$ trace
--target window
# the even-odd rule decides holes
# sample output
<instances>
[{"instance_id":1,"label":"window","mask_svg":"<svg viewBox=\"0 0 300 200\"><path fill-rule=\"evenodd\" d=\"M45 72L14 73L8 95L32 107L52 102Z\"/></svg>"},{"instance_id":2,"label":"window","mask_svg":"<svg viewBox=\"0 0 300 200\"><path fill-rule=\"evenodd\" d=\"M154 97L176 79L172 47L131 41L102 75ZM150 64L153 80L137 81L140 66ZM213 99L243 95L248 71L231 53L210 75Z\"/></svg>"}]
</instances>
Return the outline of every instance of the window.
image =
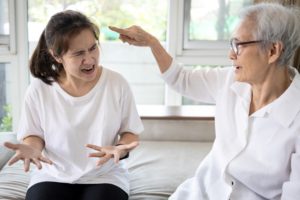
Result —
<instances>
[{"instance_id":1,"label":"window","mask_svg":"<svg viewBox=\"0 0 300 200\"><path fill-rule=\"evenodd\" d=\"M1 10L0 15L0 42L1 48L4 48L8 46L9 42L9 29L8 12L8 0L4 1L0 1L0 6Z\"/></svg>"},{"instance_id":2,"label":"window","mask_svg":"<svg viewBox=\"0 0 300 200\"><path fill-rule=\"evenodd\" d=\"M101 49L100 54L100 64L105 67L110 68L121 73L129 82L134 93L135 99L138 104L164 104L165 85L159 76L158 68L149 48L135 47L124 44L118 40L118 35L107 28L111 25L122 27L128 27L134 24L141 26L155 35L156 35L165 46L167 23L167 10L168 0L114 0L115 1L107 0L98 1L82 0L74 0L67 3L60 1L32 0L28 0L28 14L29 18L28 25L28 30L30 46L30 56L41 33L51 16L57 12L68 9L77 10L91 18L100 28L100 34L101 38L100 43Z\"/></svg>"},{"instance_id":3,"label":"window","mask_svg":"<svg viewBox=\"0 0 300 200\"><path fill-rule=\"evenodd\" d=\"M12 72L11 67L9 63L0 63L0 132L3 132L12 131L12 92L11 94L12 88Z\"/></svg>"},{"instance_id":4,"label":"window","mask_svg":"<svg viewBox=\"0 0 300 200\"><path fill-rule=\"evenodd\" d=\"M210 45L204 47L207 48L212 48L216 49L220 45L215 41L228 41L230 38L234 28L236 26L238 18L237 19L238 11L240 10L245 6L249 5L252 2L249 0L230 0L224 1L216 0L212 0L208 3L204 0L185 0L184 25L184 49L194 49L201 48L201 43L206 40Z\"/></svg>"},{"instance_id":5,"label":"window","mask_svg":"<svg viewBox=\"0 0 300 200\"><path fill-rule=\"evenodd\" d=\"M167 44L168 50L177 61L185 65L196 66L194 65L209 66L230 66L232 62L228 59L229 45L229 39L232 33L232 30L236 22L238 12L244 7L254 2L251 0L211 0L208 2L204 0L172 0L170 3L169 26L167 38ZM188 101L180 95L174 92L170 89L166 87L167 104L177 105L190 104L195 104L194 102Z\"/></svg>"},{"instance_id":6,"label":"window","mask_svg":"<svg viewBox=\"0 0 300 200\"><path fill-rule=\"evenodd\" d=\"M27 79L28 75L27 66L28 59L27 52L27 40L26 29L24 26L28 20L24 14L27 8L26 5L26 1L1 0L0 3L0 132L15 131L17 127L20 110L22 103L22 98L24 95L28 83ZM17 26L19 31L15 31ZM16 46L16 41L20 42Z\"/></svg>"},{"instance_id":7,"label":"window","mask_svg":"<svg viewBox=\"0 0 300 200\"><path fill-rule=\"evenodd\" d=\"M161 42L172 56L178 61L186 65L193 66L199 65L204 66L228 66L232 64L228 57L229 45L228 40L236 23L239 10L248 5L253 3L252 0L212 0L208 2L204 0L142 0L138 1L132 0L97 0L93 1L87 0L54 1L40 0L28 0L28 18L29 39L30 49L29 54L30 56L41 33L50 17L57 12L67 9L78 10L90 17L94 22L100 26L101 34L101 56L100 64L105 67L110 68L119 72L128 80L132 88L137 104L154 104L171 105L194 104L194 103L187 101L180 95L168 88L160 77L160 73L149 48L137 47L130 46L122 43L118 40L118 35L107 28L108 25L113 25L121 27L127 27L134 24L139 25L151 33L159 38Z\"/></svg>"}]
</instances>

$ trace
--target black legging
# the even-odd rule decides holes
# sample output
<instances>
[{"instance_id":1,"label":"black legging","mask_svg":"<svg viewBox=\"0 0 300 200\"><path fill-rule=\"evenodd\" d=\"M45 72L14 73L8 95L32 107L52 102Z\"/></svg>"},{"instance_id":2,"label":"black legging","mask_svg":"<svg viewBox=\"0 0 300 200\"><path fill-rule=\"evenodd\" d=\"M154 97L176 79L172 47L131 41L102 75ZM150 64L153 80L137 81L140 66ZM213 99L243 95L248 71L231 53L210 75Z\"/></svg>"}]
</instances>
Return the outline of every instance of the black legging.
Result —
<instances>
[{"instance_id":1,"label":"black legging","mask_svg":"<svg viewBox=\"0 0 300 200\"><path fill-rule=\"evenodd\" d=\"M52 182L42 182L34 185L28 189L25 200L128 200L128 194L120 188L114 185L110 184L72 184Z\"/></svg>"}]
</instances>

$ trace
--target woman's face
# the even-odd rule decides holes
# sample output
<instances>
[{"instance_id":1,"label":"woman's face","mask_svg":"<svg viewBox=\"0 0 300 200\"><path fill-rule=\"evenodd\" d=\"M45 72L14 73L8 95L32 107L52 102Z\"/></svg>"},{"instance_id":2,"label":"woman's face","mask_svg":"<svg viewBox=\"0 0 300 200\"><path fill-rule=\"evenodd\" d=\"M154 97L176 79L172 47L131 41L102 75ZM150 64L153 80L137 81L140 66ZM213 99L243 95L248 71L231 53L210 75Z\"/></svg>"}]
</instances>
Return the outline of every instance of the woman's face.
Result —
<instances>
[{"instance_id":1,"label":"woman's face","mask_svg":"<svg viewBox=\"0 0 300 200\"><path fill-rule=\"evenodd\" d=\"M78 82L89 82L95 80L97 76L99 68L98 66L99 60L99 51L98 42L95 37L92 31L88 29L83 29L79 34L69 40L69 48L67 52L61 57L60 61L63 65L66 75L66 81L70 80Z\"/></svg>"},{"instance_id":2,"label":"woman's face","mask_svg":"<svg viewBox=\"0 0 300 200\"><path fill-rule=\"evenodd\" d=\"M239 50L238 55L232 50L230 51L229 56L233 63L233 67L235 68L235 81L247 82L251 84L255 84L263 82L265 77L268 72L268 60L267 51L263 51L260 47L260 42L253 42L253 43L241 45L238 45ZM259 38L254 38L251 33L251 29L255 28L255 24L251 21L245 20L238 26L233 35L233 40L238 44L239 42L258 41L261 39Z\"/></svg>"}]
</instances>

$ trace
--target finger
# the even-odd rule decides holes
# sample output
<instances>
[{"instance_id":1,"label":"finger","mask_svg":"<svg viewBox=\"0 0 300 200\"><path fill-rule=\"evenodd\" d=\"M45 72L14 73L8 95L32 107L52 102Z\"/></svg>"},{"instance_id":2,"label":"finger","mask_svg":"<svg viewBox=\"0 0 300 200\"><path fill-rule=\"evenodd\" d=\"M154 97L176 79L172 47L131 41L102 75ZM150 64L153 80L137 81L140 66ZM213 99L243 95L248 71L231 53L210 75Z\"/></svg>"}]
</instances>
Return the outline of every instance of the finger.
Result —
<instances>
[{"instance_id":1,"label":"finger","mask_svg":"<svg viewBox=\"0 0 300 200\"><path fill-rule=\"evenodd\" d=\"M14 164L15 163L20 160L20 156L16 156L12 157L8 162L9 167L10 166Z\"/></svg>"},{"instance_id":2,"label":"finger","mask_svg":"<svg viewBox=\"0 0 300 200\"><path fill-rule=\"evenodd\" d=\"M120 158L120 154L119 153L115 153L114 156L114 161L117 165L119 162Z\"/></svg>"},{"instance_id":3,"label":"finger","mask_svg":"<svg viewBox=\"0 0 300 200\"><path fill-rule=\"evenodd\" d=\"M6 147L13 150L17 150L19 145L17 144L16 144L9 142L5 142L4 145Z\"/></svg>"},{"instance_id":4,"label":"finger","mask_svg":"<svg viewBox=\"0 0 300 200\"><path fill-rule=\"evenodd\" d=\"M36 165L39 170L40 168L41 170L42 166L39 160L34 158L33 160L32 158L32 162Z\"/></svg>"},{"instance_id":5,"label":"finger","mask_svg":"<svg viewBox=\"0 0 300 200\"><path fill-rule=\"evenodd\" d=\"M139 144L139 142L137 141L133 141L135 142L131 142L131 143L118 146L119 149L122 149L131 150L138 146Z\"/></svg>"},{"instance_id":6,"label":"finger","mask_svg":"<svg viewBox=\"0 0 300 200\"><path fill-rule=\"evenodd\" d=\"M30 159L25 158L24 161L24 171L27 172L29 171L30 165Z\"/></svg>"},{"instance_id":7,"label":"finger","mask_svg":"<svg viewBox=\"0 0 300 200\"><path fill-rule=\"evenodd\" d=\"M100 159L97 163L97 167L98 166L102 165L112 158L112 155L110 154L106 154L105 156Z\"/></svg>"},{"instance_id":8,"label":"finger","mask_svg":"<svg viewBox=\"0 0 300 200\"><path fill-rule=\"evenodd\" d=\"M124 35L120 35L120 37L119 38L123 41L121 42L126 42L130 44L135 43L133 42L137 42L135 39Z\"/></svg>"},{"instance_id":9,"label":"finger","mask_svg":"<svg viewBox=\"0 0 300 200\"><path fill-rule=\"evenodd\" d=\"M91 144L87 144L86 147L99 151L101 151L102 148L99 146Z\"/></svg>"},{"instance_id":10,"label":"finger","mask_svg":"<svg viewBox=\"0 0 300 200\"><path fill-rule=\"evenodd\" d=\"M96 153L91 153L90 152L89 157L102 157L106 154L103 152L98 152Z\"/></svg>"},{"instance_id":11,"label":"finger","mask_svg":"<svg viewBox=\"0 0 300 200\"><path fill-rule=\"evenodd\" d=\"M110 28L111 30L116 32L120 34L125 34L125 35L129 32L124 29L118 28L113 26L109 26L109 30Z\"/></svg>"},{"instance_id":12,"label":"finger","mask_svg":"<svg viewBox=\"0 0 300 200\"><path fill-rule=\"evenodd\" d=\"M147 45L143 42L138 41L131 39L127 39L127 41L125 41L131 45L138 46L143 46Z\"/></svg>"},{"instance_id":13,"label":"finger","mask_svg":"<svg viewBox=\"0 0 300 200\"><path fill-rule=\"evenodd\" d=\"M130 149L131 150L135 148L139 145L139 142L137 141L135 141L131 143L126 145L127 149Z\"/></svg>"},{"instance_id":14,"label":"finger","mask_svg":"<svg viewBox=\"0 0 300 200\"><path fill-rule=\"evenodd\" d=\"M45 157L42 156L38 159L41 161L45 163L47 163L51 165L54 163L49 159Z\"/></svg>"}]
</instances>

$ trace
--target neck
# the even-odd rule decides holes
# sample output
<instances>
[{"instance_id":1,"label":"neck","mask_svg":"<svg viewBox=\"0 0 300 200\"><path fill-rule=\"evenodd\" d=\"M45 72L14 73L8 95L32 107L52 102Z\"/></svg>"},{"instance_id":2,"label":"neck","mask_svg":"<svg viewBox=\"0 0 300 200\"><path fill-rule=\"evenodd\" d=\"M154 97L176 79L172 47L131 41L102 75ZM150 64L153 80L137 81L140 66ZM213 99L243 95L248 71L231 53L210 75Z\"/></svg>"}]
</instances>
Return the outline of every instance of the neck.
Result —
<instances>
[{"instance_id":1,"label":"neck","mask_svg":"<svg viewBox=\"0 0 300 200\"><path fill-rule=\"evenodd\" d=\"M61 77L58 82L58 83L63 90L72 96L77 97L83 96L89 92L97 83L101 75L102 69L103 68L97 68L97 75L95 79L91 81L84 81L72 78L73 77L68 77L65 73L61 75Z\"/></svg>"},{"instance_id":2,"label":"neck","mask_svg":"<svg viewBox=\"0 0 300 200\"><path fill-rule=\"evenodd\" d=\"M263 82L255 84L252 84L252 97L250 107L249 115L250 115L256 111L269 104L272 102L284 93L287 88L288 88L292 81L287 67L276 67L276 70L274 70L268 74Z\"/></svg>"}]
</instances>

